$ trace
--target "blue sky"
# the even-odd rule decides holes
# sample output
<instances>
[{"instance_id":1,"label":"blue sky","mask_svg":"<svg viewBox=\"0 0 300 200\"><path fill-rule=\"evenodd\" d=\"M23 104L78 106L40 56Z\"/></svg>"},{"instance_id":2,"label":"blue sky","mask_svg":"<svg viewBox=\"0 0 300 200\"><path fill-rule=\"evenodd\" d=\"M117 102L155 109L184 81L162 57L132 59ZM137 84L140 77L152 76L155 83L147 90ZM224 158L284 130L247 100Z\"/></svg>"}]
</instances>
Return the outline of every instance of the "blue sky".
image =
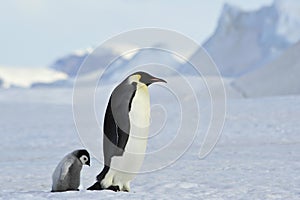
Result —
<instances>
[{"instance_id":1,"label":"blue sky","mask_svg":"<svg viewBox=\"0 0 300 200\"><path fill-rule=\"evenodd\" d=\"M206 40L215 29L219 15L224 3L228 3L239 7L245 10L255 10L262 6L271 4L273 0L254 0L250 1L232 0L186 0L188 1L176 0L171 1L163 0L112 0L110 1L90 0L10 0L1 2L0 13L1 36L0 39L0 66L23 67L43 67L49 65L58 58L75 50L100 44L105 40L110 37L124 31L142 27L157 27L171 29L182 33L201 43Z\"/></svg>"}]
</instances>

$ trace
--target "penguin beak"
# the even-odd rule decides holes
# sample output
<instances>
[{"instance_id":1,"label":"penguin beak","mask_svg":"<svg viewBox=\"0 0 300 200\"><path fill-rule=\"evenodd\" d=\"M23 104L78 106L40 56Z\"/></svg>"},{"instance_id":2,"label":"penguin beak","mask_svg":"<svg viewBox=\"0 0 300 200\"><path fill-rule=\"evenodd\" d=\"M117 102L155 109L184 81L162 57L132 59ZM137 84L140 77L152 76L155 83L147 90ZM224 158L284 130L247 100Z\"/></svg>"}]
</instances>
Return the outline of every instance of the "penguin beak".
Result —
<instances>
[{"instance_id":1,"label":"penguin beak","mask_svg":"<svg viewBox=\"0 0 300 200\"><path fill-rule=\"evenodd\" d=\"M158 78L154 77L150 79L151 81L151 83L158 82L162 82L167 83L165 80Z\"/></svg>"},{"instance_id":2,"label":"penguin beak","mask_svg":"<svg viewBox=\"0 0 300 200\"><path fill-rule=\"evenodd\" d=\"M90 162L89 162L87 163L86 163L90 168Z\"/></svg>"}]
</instances>

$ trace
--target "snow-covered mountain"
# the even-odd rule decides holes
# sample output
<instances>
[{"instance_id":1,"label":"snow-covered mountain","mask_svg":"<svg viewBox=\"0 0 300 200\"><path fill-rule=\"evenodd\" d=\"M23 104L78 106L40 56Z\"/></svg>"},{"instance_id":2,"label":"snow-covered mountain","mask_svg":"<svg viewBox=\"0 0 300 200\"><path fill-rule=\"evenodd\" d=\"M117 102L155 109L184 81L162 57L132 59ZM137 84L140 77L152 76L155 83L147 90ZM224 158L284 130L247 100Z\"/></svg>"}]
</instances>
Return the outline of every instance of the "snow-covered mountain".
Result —
<instances>
[{"instance_id":1,"label":"snow-covered mountain","mask_svg":"<svg viewBox=\"0 0 300 200\"><path fill-rule=\"evenodd\" d=\"M280 57L276 59L272 62L267 65L241 77L233 82L233 86L243 93L247 97L273 96L283 95L300 94L300 78L299 80L300 72L300 59L299 55L300 49L300 41L297 44L291 47L283 53Z\"/></svg>"},{"instance_id":2,"label":"snow-covered mountain","mask_svg":"<svg viewBox=\"0 0 300 200\"><path fill-rule=\"evenodd\" d=\"M50 67L58 71L64 72L65 73L72 77L75 76L81 64L84 60L88 54L87 50L86 52L82 52L82 54L74 53L75 54L70 54L61 58L60 58L53 63Z\"/></svg>"},{"instance_id":3,"label":"snow-covered mountain","mask_svg":"<svg viewBox=\"0 0 300 200\"><path fill-rule=\"evenodd\" d=\"M300 1L292 0L275 0L273 4L254 11L243 11L236 7L225 4L220 17L217 28L212 36L203 45L212 57L218 66L223 76L238 77L245 76L253 71L257 74L261 72L260 68L270 63L280 56L290 47L300 40ZM74 78L86 57L90 56L82 72L88 76L91 71L98 70L103 70L107 67L106 64L115 58L120 55L122 45L117 44L117 46L103 47L95 53L93 48L76 51L59 59L50 65L50 69L49 80L44 77L40 79L30 75L26 76L19 76L15 80L8 75L3 76L0 70L0 87L8 88L12 86L23 87L51 87L72 86ZM116 61L112 62L105 74L106 81L114 82L124 77L125 73L137 66L152 63L160 64L160 66L155 66L155 71L156 69L165 76L172 75L171 70L161 69L165 66L169 66L182 74L194 74L187 65L182 63L183 61L165 52L148 49L138 51L132 54L119 57ZM204 66L202 71L203 75L213 75L208 67L211 61L203 59L203 49L198 49L189 60L199 63ZM234 83L238 88L240 79ZM12 74L19 74L24 72L13 72ZM54 76L53 69L58 73ZM277 68L273 70L282 70ZM60 78L56 78L57 74ZM29 80L25 80L27 76Z\"/></svg>"},{"instance_id":4,"label":"snow-covered mountain","mask_svg":"<svg viewBox=\"0 0 300 200\"><path fill-rule=\"evenodd\" d=\"M294 0L275 0L273 4L254 11L244 11L236 7L226 4L225 4L219 20L218 25L214 33L203 45L210 54L218 66L223 76L238 76L260 67L278 57L282 52L300 39L300 1Z\"/></svg>"},{"instance_id":5,"label":"snow-covered mountain","mask_svg":"<svg viewBox=\"0 0 300 200\"><path fill-rule=\"evenodd\" d=\"M172 54L168 52L162 50L154 45L154 49L150 48L139 50L134 51L129 54L123 55L117 50L118 46L97 49L92 53L90 53L94 50L82 50L81 53L72 53L58 60L52 65L50 67L55 70L63 72L69 75L70 78L74 78L76 76L79 69L87 56L89 56L84 64L84 68L81 69L81 75L85 75L89 76L89 74L96 70L105 70L104 76L106 82L114 82L118 81L128 75L129 72L139 66L142 66L147 64L153 66L152 68L156 69L164 75L173 75L174 73L171 68L175 70L180 70L180 66L184 64L184 61ZM107 66L107 62L109 65ZM162 67L167 66L169 67Z\"/></svg>"},{"instance_id":6,"label":"snow-covered mountain","mask_svg":"<svg viewBox=\"0 0 300 200\"><path fill-rule=\"evenodd\" d=\"M202 46L207 50L218 66L223 76L240 76L258 68L268 63L276 58L289 47L297 42L300 38L300 1L292 0L275 0L272 5L263 7L255 11L244 11L237 7L225 4L221 13L216 30L213 34ZM65 56L55 62L50 68L67 73L70 77L74 77L83 61L86 57L93 49L89 48L88 49ZM121 47L113 46L115 47L106 47L101 50L101 54L99 54L94 58L89 58L91 64L90 68L85 68L86 72L90 72L96 69L105 68L104 63L118 55L117 49ZM148 60L151 58L154 60L159 60L157 54L147 52L143 52L129 58L123 58L119 59L119 64L123 66L134 63L142 63L146 62L134 61L133 59L141 60L141 54L143 59ZM178 61L172 62L169 56L162 55L162 65L168 59L167 63L177 68L182 65ZM200 54L201 49L194 53L190 60L195 60ZM204 72L209 74L211 72Z\"/></svg>"},{"instance_id":7,"label":"snow-covered mountain","mask_svg":"<svg viewBox=\"0 0 300 200\"><path fill-rule=\"evenodd\" d=\"M138 50L132 54L135 54L126 61L128 62L123 62L119 64L118 63L114 63L109 67L105 73L106 81L113 82L118 82L122 79L127 76L134 71L141 70L149 69L153 73L157 73L161 76L171 76L175 74L175 70L179 70L180 66L183 64L183 60L180 59L174 55L158 48L148 48L146 49Z\"/></svg>"},{"instance_id":8,"label":"snow-covered mountain","mask_svg":"<svg viewBox=\"0 0 300 200\"><path fill-rule=\"evenodd\" d=\"M33 84L37 83L52 84L57 81L62 81L67 79L68 77L65 73L59 72L52 69L47 68L43 67L37 68L32 68L10 67L2 67L1 65L0 70L0 87L5 88L17 87L22 88L30 88Z\"/></svg>"},{"instance_id":9,"label":"snow-covered mountain","mask_svg":"<svg viewBox=\"0 0 300 200\"><path fill-rule=\"evenodd\" d=\"M79 69L81 65L84 61L87 56L89 56L88 63L89 61L88 66L85 66L81 72L84 74L91 73L89 72L103 68L103 69L106 67L104 63L107 63L107 61L111 61L119 54L113 48L105 47L96 50L96 52L92 53L94 50L93 48L89 48L81 50L78 50L55 61L50 67L51 68L65 73L72 78L76 76ZM121 58L120 57L119 62L126 62L126 58Z\"/></svg>"}]
</instances>

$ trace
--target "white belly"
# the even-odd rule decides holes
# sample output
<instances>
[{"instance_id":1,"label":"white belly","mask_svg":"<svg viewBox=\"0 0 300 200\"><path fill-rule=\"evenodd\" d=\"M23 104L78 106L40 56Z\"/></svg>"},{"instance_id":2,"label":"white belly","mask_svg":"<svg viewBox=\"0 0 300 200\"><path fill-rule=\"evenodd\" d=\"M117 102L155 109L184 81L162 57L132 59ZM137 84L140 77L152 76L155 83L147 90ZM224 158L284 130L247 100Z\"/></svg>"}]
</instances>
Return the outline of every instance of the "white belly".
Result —
<instances>
[{"instance_id":1,"label":"white belly","mask_svg":"<svg viewBox=\"0 0 300 200\"><path fill-rule=\"evenodd\" d=\"M121 190L129 190L130 188L129 183L135 176L139 171L141 167L143 162L146 149L150 122L150 99L147 86L139 86L134 97L132 101L131 107L131 111L129 112L130 126L130 132L128 142L127 142L123 156L118 156L113 157L111 163L109 172L106 174L105 179L100 183L105 187L109 187L110 185L119 186Z\"/></svg>"}]
</instances>

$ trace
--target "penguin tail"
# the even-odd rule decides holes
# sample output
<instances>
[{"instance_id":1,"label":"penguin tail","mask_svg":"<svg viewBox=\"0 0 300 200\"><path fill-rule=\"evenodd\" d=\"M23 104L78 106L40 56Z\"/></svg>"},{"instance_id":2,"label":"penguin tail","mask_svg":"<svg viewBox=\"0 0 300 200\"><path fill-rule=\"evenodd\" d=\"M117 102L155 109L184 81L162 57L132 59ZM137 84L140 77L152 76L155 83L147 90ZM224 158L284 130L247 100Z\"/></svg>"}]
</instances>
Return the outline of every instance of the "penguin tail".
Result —
<instances>
[{"instance_id":1,"label":"penguin tail","mask_svg":"<svg viewBox=\"0 0 300 200\"><path fill-rule=\"evenodd\" d=\"M89 190L103 190L102 186L101 186L100 182L96 182L96 183L88 188L86 189Z\"/></svg>"}]
</instances>

